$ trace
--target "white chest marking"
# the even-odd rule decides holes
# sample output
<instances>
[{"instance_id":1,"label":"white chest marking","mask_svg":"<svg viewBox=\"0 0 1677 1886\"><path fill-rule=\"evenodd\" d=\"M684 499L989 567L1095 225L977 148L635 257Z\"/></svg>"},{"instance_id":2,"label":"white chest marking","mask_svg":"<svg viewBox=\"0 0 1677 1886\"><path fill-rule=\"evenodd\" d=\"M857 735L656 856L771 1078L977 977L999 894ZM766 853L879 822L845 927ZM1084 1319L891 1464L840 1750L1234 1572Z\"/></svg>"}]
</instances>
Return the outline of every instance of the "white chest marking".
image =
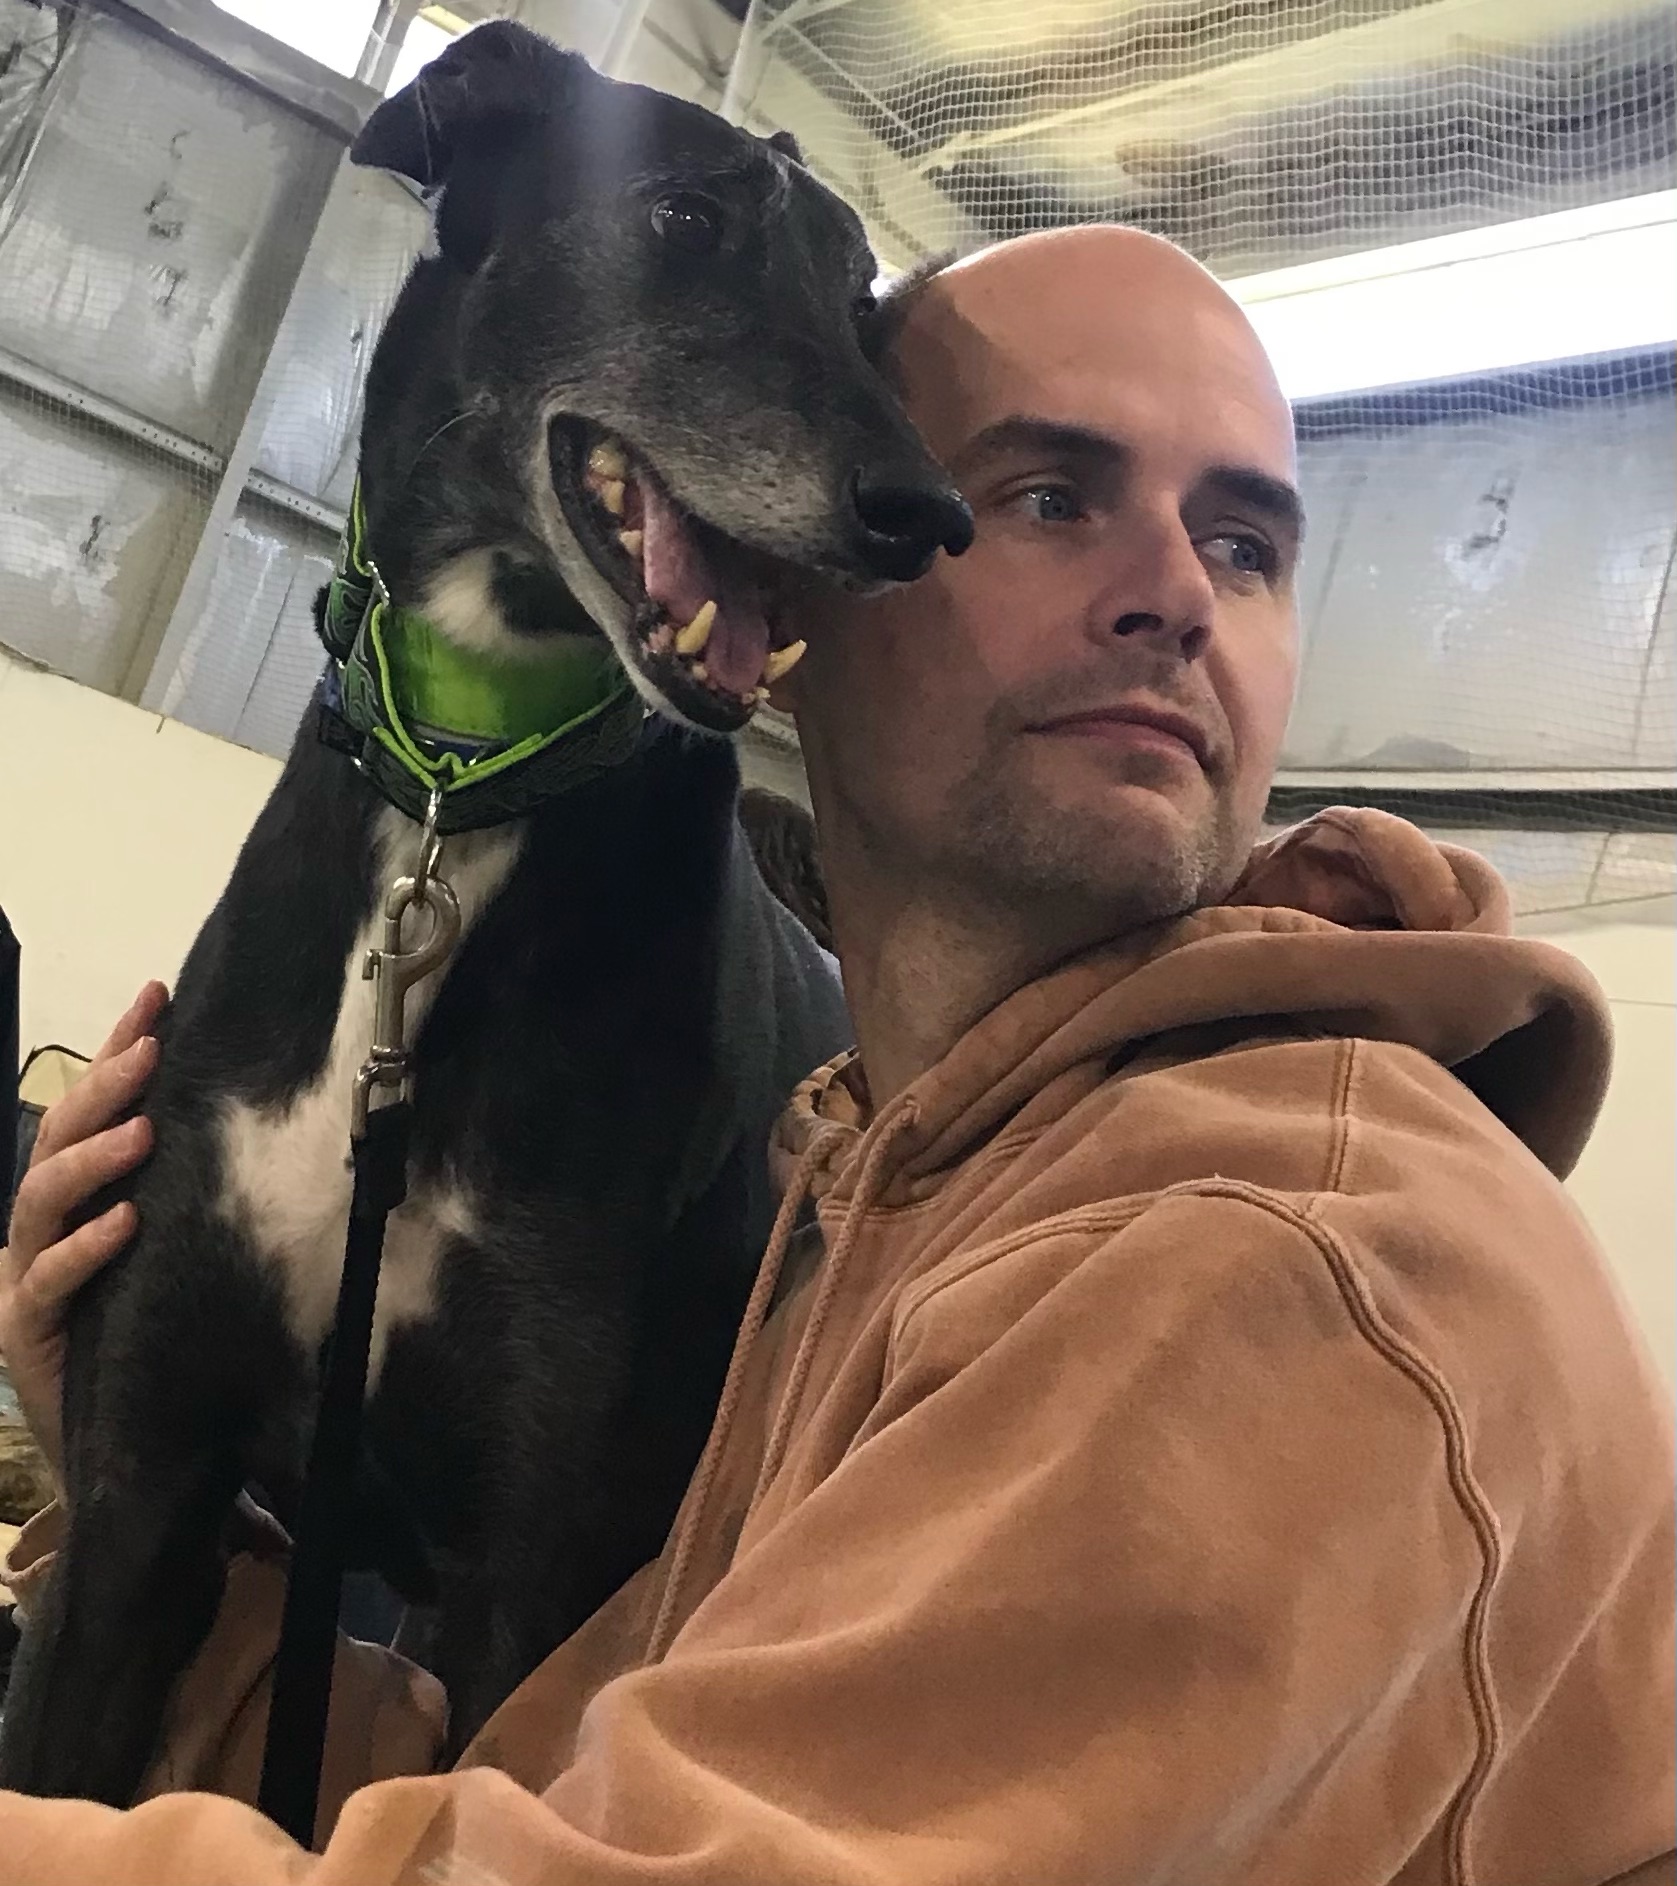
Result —
<instances>
[{"instance_id":1,"label":"white chest marking","mask_svg":"<svg viewBox=\"0 0 1677 1886\"><path fill-rule=\"evenodd\" d=\"M361 973L367 950L383 941L383 890L416 856L418 829L400 813L383 810L376 838L379 890L374 914L353 942L344 969L337 1018L324 1070L314 1083L284 1108L257 1108L241 1101L229 1102L223 1124L225 1190L219 1206L281 1275L292 1332L310 1350L326 1335L333 1314L342 1265L351 1186L348 1156L352 1086L372 1040L373 986ZM468 1186L460 1181L413 1191L388 1221L369 1369L369 1387L375 1386L391 1327L431 1315L438 1259L447 1238L469 1235L474 1217ZM523 826L455 836L444 843L441 870L462 907L461 943L504 883L522 847ZM407 1036L412 1041L448 970L447 966L409 990L405 1013Z\"/></svg>"}]
</instances>

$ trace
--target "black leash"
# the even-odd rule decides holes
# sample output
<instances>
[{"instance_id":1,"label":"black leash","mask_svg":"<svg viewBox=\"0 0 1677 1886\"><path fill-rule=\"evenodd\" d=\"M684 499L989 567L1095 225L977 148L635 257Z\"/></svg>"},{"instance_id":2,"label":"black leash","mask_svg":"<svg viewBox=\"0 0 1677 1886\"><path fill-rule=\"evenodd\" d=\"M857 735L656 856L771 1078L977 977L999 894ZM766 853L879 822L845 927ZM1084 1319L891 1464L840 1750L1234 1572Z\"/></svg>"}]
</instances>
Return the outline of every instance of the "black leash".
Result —
<instances>
[{"instance_id":1,"label":"black leash","mask_svg":"<svg viewBox=\"0 0 1677 1886\"><path fill-rule=\"evenodd\" d=\"M373 1043L355 1082L351 1135L353 1185L346 1249L334 1322L325 1357L306 1476L298 1514L277 1654L258 1801L261 1810L306 1848L312 1843L318 1803L343 1576L343 1542L351 1523L377 1289L387 1219L404 1199L412 1114L404 1006L408 988L443 965L460 935L460 910L451 888L435 875L440 851L436 822L441 793L432 794L415 874L395 881L385 898L383 947L369 951L363 974L375 984ZM417 904L430 913L431 930L415 948L402 948L402 920Z\"/></svg>"},{"instance_id":2,"label":"black leash","mask_svg":"<svg viewBox=\"0 0 1677 1886\"><path fill-rule=\"evenodd\" d=\"M366 1378L386 1220L405 1197L411 1104L404 1099L370 1114L365 1135L353 1146L353 1190L344 1266L316 1413L305 1487L298 1513L274 1678L258 1806L303 1846L311 1845L315 1825L344 1568L342 1548L354 1499Z\"/></svg>"},{"instance_id":3,"label":"black leash","mask_svg":"<svg viewBox=\"0 0 1677 1886\"><path fill-rule=\"evenodd\" d=\"M354 1495L369 1352L386 1219L403 1199L411 1100L403 1008L407 987L442 964L458 939L461 917L451 890L435 876L441 835L503 824L617 765L637 749L646 711L605 643L572 656L546 700L533 700L530 677L522 673L509 701L486 700L487 677L416 613L395 609L368 549L359 479L318 628L330 658L319 700L317 726L322 742L349 755L388 802L423 825L416 873L393 884L386 901L384 947L370 952L365 973L376 983L376 1016L370 1056L357 1077L352 1131L353 1201L336 1317L324 1364L278 1648L259 1800L262 1810L306 1846L313 1837L343 1574L342 1547ZM416 950L402 950L401 919L415 903L430 911L432 932Z\"/></svg>"}]
</instances>

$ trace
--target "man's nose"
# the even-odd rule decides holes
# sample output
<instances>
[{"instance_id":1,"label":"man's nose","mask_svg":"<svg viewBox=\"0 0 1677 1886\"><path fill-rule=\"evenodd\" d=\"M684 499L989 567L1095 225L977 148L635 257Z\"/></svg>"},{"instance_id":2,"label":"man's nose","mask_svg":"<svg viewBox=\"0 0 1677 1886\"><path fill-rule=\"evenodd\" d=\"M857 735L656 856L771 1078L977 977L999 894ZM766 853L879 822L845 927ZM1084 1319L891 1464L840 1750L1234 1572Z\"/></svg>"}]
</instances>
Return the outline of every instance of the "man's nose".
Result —
<instances>
[{"instance_id":1,"label":"man's nose","mask_svg":"<svg viewBox=\"0 0 1677 1886\"><path fill-rule=\"evenodd\" d=\"M1172 644L1182 659L1193 660L1203 654L1211 636L1216 597L1212 580L1198 549L1179 518L1141 526L1132 540L1132 556L1126 559L1110 599L1118 608L1109 618L1111 631L1121 638L1141 638L1162 644Z\"/></svg>"},{"instance_id":2,"label":"man's nose","mask_svg":"<svg viewBox=\"0 0 1677 1886\"><path fill-rule=\"evenodd\" d=\"M1175 641L1184 660L1194 660L1203 654L1211 633L1209 624L1200 620L1174 622L1156 613L1131 611L1121 615L1113 625L1114 633L1122 638L1144 636L1166 642Z\"/></svg>"}]
</instances>

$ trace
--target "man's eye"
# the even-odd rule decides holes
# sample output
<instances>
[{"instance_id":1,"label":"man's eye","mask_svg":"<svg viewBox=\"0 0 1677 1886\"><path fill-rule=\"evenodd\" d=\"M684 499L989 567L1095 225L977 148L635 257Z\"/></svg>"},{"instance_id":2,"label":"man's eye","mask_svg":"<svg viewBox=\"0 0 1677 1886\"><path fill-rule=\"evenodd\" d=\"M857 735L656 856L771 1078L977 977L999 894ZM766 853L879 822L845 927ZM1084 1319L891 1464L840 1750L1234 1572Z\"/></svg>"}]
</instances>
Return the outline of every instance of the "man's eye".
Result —
<instances>
[{"instance_id":1,"label":"man's eye","mask_svg":"<svg viewBox=\"0 0 1677 1886\"><path fill-rule=\"evenodd\" d=\"M1058 484L1037 484L1027 488L1018 495L1037 522L1062 523L1077 521L1087 515L1081 500L1074 488Z\"/></svg>"},{"instance_id":2,"label":"man's eye","mask_svg":"<svg viewBox=\"0 0 1677 1886\"><path fill-rule=\"evenodd\" d=\"M1208 540L1204 547L1205 551L1231 571L1240 574L1268 577L1274 574L1278 566L1276 550L1264 539L1251 534L1226 532Z\"/></svg>"}]
</instances>

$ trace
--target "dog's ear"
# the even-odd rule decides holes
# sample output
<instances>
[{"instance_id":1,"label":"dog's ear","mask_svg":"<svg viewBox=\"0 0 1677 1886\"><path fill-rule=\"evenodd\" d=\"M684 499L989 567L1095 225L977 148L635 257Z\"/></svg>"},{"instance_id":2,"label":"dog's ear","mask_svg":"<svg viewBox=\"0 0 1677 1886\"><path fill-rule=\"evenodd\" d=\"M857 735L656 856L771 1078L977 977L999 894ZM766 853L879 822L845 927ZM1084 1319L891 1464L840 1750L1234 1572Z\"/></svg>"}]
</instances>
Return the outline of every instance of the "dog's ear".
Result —
<instances>
[{"instance_id":1,"label":"dog's ear","mask_svg":"<svg viewBox=\"0 0 1677 1886\"><path fill-rule=\"evenodd\" d=\"M802 166L805 162L802 149L794 135L790 131L779 130L769 135L766 141L768 146Z\"/></svg>"},{"instance_id":2,"label":"dog's ear","mask_svg":"<svg viewBox=\"0 0 1677 1886\"><path fill-rule=\"evenodd\" d=\"M352 163L397 172L429 192L445 186L456 158L471 139L544 116L589 69L584 60L511 20L491 20L459 36L408 85L374 109L349 149Z\"/></svg>"}]
</instances>

